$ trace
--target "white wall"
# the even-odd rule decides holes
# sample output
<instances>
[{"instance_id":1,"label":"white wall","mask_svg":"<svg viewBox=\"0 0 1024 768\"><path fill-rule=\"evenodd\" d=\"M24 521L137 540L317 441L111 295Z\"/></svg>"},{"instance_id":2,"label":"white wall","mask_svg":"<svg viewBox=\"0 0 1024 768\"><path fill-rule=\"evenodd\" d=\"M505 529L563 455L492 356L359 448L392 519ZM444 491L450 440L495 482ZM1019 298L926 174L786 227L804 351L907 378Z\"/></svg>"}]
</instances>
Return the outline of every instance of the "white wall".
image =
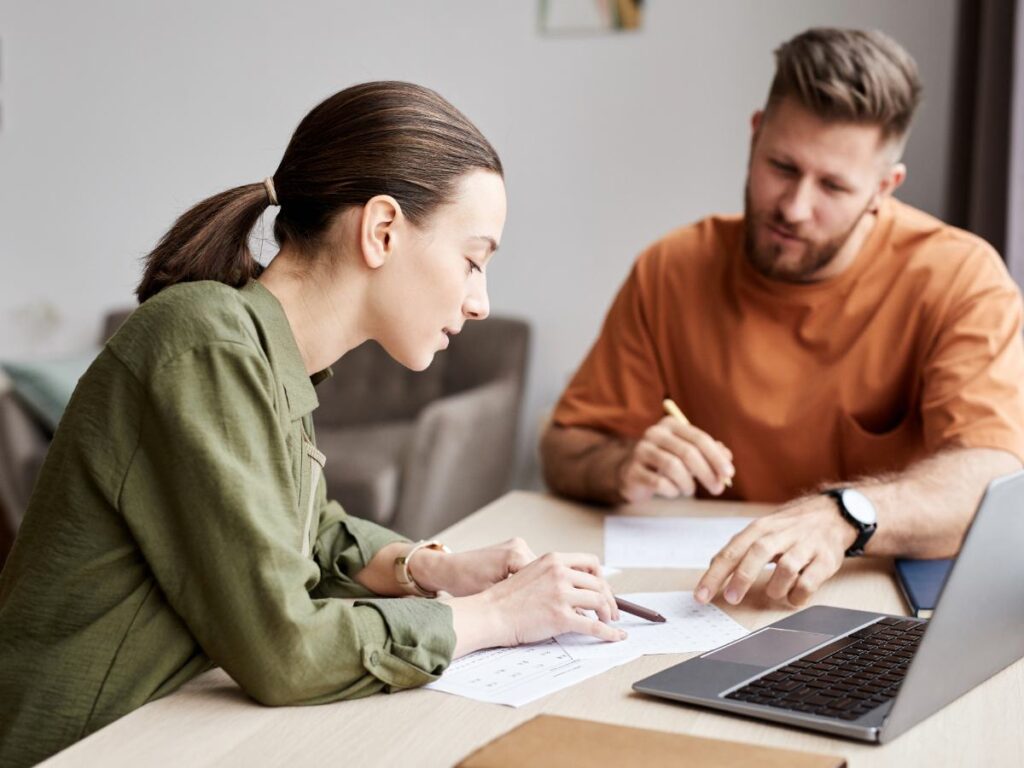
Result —
<instances>
[{"instance_id":1,"label":"white wall","mask_svg":"<svg viewBox=\"0 0 1024 768\"><path fill-rule=\"evenodd\" d=\"M437 89L476 121L503 156L511 205L503 245L491 271L492 311L526 316L536 329L523 438L523 481L535 481L536 420L553 403L598 330L604 311L638 250L669 229L712 212L740 209L750 114L762 101L771 77L773 47L812 25L877 27L900 39L919 62L927 92L907 154L911 172L902 197L941 216L947 184L956 0L724 0L718 3L648 0L642 33L556 39L537 34L535 0L305 0L288 4L266 0L178 0L174 2L35 0L0 6L2 51L0 165L0 357L48 357L80 349L95 339L103 310L130 302L141 258L184 207L226 187L259 180L273 171L295 124L316 102L344 86L371 79L408 79Z\"/></svg>"}]
</instances>

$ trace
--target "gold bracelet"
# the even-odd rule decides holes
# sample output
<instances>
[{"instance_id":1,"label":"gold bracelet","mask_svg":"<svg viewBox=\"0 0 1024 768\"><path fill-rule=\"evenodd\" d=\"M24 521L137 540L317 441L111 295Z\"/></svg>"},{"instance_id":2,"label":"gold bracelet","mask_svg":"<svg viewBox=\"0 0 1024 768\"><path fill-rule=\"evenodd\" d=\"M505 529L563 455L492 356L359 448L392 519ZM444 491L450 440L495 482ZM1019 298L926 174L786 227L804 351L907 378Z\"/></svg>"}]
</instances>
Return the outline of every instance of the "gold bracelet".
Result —
<instances>
[{"instance_id":1,"label":"gold bracelet","mask_svg":"<svg viewBox=\"0 0 1024 768\"><path fill-rule=\"evenodd\" d=\"M447 553L451 552L450 548L436 540L421 540L410 548L406 554L395 558L394 567L396 580L400 585L410 588L414 594L422 597L433 598L437 596L437 592L430 592L422 588L412 576L409 570L409 564L413 555L421 549L431 549Z\"/></svg>"}]
</instances>

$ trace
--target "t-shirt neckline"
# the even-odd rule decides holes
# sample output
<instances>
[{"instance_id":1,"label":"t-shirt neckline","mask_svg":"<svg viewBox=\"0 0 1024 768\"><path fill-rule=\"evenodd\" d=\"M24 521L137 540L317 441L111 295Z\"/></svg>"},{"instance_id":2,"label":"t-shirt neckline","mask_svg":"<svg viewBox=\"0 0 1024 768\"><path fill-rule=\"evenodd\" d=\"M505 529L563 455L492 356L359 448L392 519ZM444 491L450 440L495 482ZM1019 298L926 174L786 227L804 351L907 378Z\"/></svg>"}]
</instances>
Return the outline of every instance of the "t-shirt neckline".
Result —
<instances>
[{"instance_id":1,"label":"t-shirt neckline","mask_svg":"<svg viewBox=\"0 0 1024 768\"><path fill-rule=\"evenodd\" d=\"M744 252L745 237L741 237L736 257L739 263L739 274L742 280L761 292L768 294L776 299L800 302L827 296L833 296L845 286L856 280L870 265L881 250L891 225L893 217L893 202L891 198L886 198L881 202L874 226L858 252L852 264L842 273L826 279L809 283L791 283L772 279L760 273L749 263ZM743 227L746 228L746 219L742 218Z\"/></svg>"}]
</instances>

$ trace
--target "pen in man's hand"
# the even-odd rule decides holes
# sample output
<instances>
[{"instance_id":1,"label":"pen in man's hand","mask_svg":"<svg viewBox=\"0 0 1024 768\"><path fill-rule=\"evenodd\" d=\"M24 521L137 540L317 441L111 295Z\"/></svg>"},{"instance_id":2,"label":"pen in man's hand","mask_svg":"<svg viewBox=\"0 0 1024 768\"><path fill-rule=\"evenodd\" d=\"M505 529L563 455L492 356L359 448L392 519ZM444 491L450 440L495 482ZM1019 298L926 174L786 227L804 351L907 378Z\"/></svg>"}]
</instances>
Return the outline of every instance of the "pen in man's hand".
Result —
<instances>
[{"instance_id":1,"label":"pen in man's hand","mask_svg":"<svg viewBox=\"0 0 1024 768\"><path fill-rule=\"evenodd\" d=\"M666 622L666 618L660 614L652 610L648 609L619 597L615 597L615 602L620 611L628 613L652 622L662 623Z\"/></svg>"},{"instance_id":2,"label":"pen in man's hand","mask_svg":"<svg viewBox=\"0 0 1024 768\"><path fill-rule=\"evenodd\" d=\"M683 413L676 403L670 398L663 399L663 408L668 415L674 418L682 424L688 426L692 424ZM722 483L727 487L732 487L732 480L728 477L721 477Z\"/></svg>"}]
</instances>

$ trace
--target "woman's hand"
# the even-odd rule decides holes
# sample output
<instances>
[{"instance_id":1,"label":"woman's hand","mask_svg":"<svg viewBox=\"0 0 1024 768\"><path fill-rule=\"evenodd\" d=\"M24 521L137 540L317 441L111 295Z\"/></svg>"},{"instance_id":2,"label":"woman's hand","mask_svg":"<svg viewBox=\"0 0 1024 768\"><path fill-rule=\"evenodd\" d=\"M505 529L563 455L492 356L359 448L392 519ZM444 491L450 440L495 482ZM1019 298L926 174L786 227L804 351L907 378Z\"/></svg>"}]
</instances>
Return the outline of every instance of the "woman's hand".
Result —
<instances>
[{"instance_id":1,"label":"woman's hand","mask_svg":"<svg viewBox=\"0 0 1024 768\"><path fill-rule=\"evenodd\" d=\"M454 656L458 657L481 648L516 645L544 640L563 633L576 632L608 641L622 640L627 636L624 631L608 626L607 622L618 620L619 614L611 588L600 575L600 564L594 555L549 553L531 562L513 575L475 596L445 599L452 609L457 640ZM598 619L586 615L585 611L595 611Z\"/></svg>"},{"instance_id":2,"label":"woman's hand","mask_svg":"<svg viewBox=\"0 0 1024 768\"><path fill-rule=\"evenodd\" d=\"M423 589L433 592L443 591L457 597L471 595L481 592L515 574L537 558L522 538L514 538L502 543L466 552L448 553L424 549L418 550L408 565L410 574Z\"/></svg>"}]
</instances>

